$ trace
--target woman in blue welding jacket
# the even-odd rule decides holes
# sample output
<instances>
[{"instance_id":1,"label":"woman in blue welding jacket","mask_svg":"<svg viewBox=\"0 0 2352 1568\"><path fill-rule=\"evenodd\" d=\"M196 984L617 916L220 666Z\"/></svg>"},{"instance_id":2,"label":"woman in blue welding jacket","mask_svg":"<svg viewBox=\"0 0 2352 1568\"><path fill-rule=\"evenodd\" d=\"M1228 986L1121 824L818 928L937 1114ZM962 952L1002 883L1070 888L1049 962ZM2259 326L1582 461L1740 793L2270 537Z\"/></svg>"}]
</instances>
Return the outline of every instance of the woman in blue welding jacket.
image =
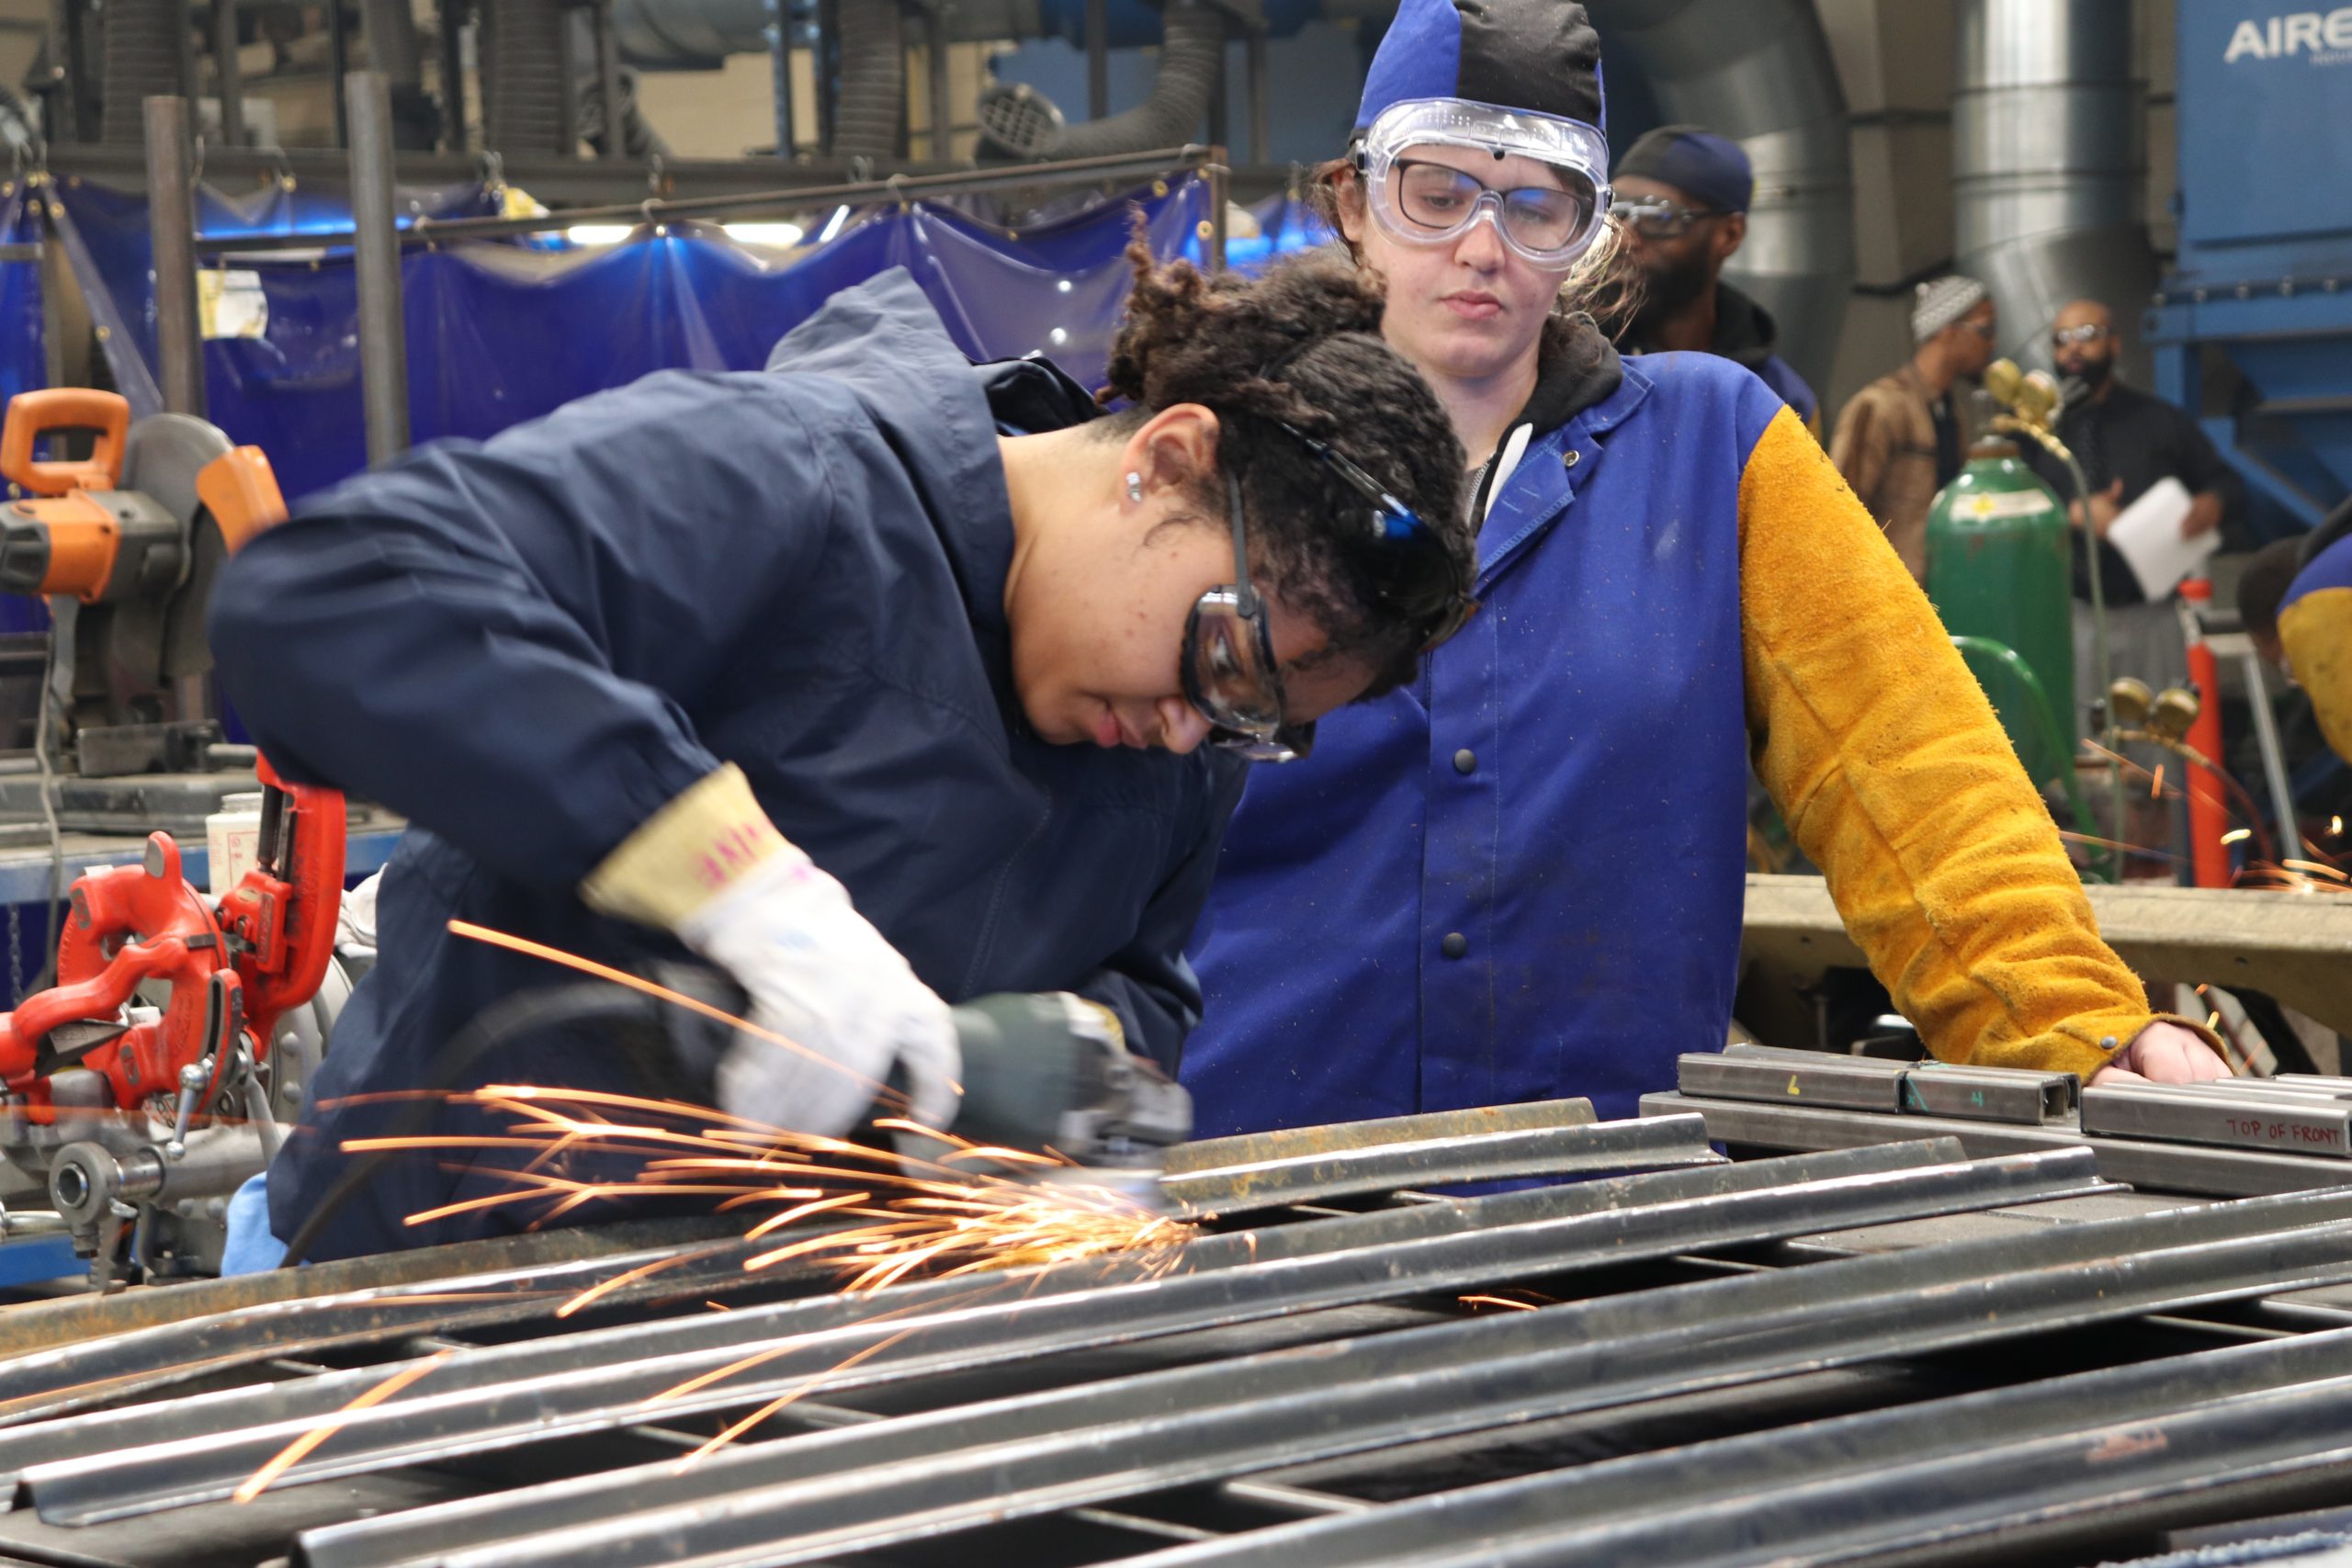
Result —
<instances>
[{"instance_id":1,"label":"woman in blue welding jacket","mask_svg":"<svg viewBox=\"0 0 2352 1568\"><path fill-rule=\"evenodd\" d=\"M797 1131L837 1134L862 1122L877 1083L898 1076L923 1122L950 1125L961 1089L948 1003L991 992L1070 989L1115 1011L1131 1045L1171 1066L1200 1002L1182 953L1247 759L1304 751L1328 711L1411 680L1422 651L1468 614L1462 452L1428 386L1378 335L1379 291L1346 275L1291 269L1253 284L1150 267L1136 249L1137 286L1109 367L1115 415L1042 359L972 366L902 271L842 294L781 344L763 374L661 373L489 440L435 444L322 495L238 555L218 590L210 629L223 682L280 772L385 803L413 824L381 886L379 960L342 1018L301 1126L267 1173L270 1230L290 1237L345 1164L341 1141L381 1129L390 1110L353 1097L419 1086L438 1049L488 1005L561 973L448 932L452 916L625 966L692 953L727 971L751 997L752 1019L814 1049L820 1062L741 1036L718 1071L724 1109ZM411 1228L403 1216L481 1190L423 1160L387 1166L311 1250L324 1258L460 1238L510 1224L502 1213ZM516 1044L466 1080L642 1089L593 1053ZM490 1131L447 1105L434 1133Z\"/></svg>"},{"instance_id":2,"label":"woman in blue welding jacket","mask_svg":"<svg viewBox=\"0 0 2352 1568\"><path fill-rule=\"evenodd\" d=\"M1387 290L1385 331L1445 399L1474 468L1482 611L1408 689L1332 718L1313 760L1252 775L1193 951L1209 1004L1182 1067L1204 1134L1574 1095L1628 1116L1642 1093L1674 1087L1676 1055L1724 1045L1738 969L1750 759L1880 976L1939 1058L1992 1065L2171 1077L2219 1077L2223 1065L2194 1026L2152 1015L2142 985L2100 941L2053 825L1923 594L1793 413L1748 370L1707 354L1657 354L1623 362L1585 310L1611 288L1600 41L1580 6L1558 0L1404 0L1369 72L1352 148L1317 175L1348 253ZM1724 216L1648 202L1624 216L1663 238ZM1703 191L1721 172L1691 169L1662 182Z\"/></svg>"}]
</instances>

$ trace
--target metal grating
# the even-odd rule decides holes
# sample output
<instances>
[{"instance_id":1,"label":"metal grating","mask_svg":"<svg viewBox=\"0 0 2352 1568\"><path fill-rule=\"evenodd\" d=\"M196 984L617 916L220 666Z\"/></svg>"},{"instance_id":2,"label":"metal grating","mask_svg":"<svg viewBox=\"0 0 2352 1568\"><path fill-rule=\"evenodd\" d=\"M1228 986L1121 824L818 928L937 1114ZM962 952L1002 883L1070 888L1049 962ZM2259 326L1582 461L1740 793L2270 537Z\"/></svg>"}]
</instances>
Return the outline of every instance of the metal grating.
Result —
<instances>
[{"instance_id":1,"label":"metal grating","mask_svg":"<svg viewBox=\"0 0 2352 1568\"><path fill-rule=\"evenodd\" d=\"M0 1558L58 1564L529 1565L867 1563L1206 1564L1876 1562L2093 1562L2163 1550L2173 1529L2352 1501L2352 1186L2220 1203L2152 1198L2103 1182L2092 1149L2057 1146L1971 1160L1951 1137L1724 1163L1692 1115L1603 1124L1563 1105L1292 1135L1190 1151L1177 1190L1211 1223L1158 1270L1115 1256L1012 1276L912 1282L854 1297L823 1293L811 1277L742 1274L743 1244L725 1237L244 1305L0 1360L0 1466L17 1506L0 1517ZM1537 1173L1581 1180L1439 1200L1409 1189ZM307 1437L320 1439L252 1503L231 1501L262 1467ZM738 1441L687 1462L719 1429L772 1406ZM555 1315L584 1288L628 1280L584 1313Z\"/></svg>"}]
</instances>

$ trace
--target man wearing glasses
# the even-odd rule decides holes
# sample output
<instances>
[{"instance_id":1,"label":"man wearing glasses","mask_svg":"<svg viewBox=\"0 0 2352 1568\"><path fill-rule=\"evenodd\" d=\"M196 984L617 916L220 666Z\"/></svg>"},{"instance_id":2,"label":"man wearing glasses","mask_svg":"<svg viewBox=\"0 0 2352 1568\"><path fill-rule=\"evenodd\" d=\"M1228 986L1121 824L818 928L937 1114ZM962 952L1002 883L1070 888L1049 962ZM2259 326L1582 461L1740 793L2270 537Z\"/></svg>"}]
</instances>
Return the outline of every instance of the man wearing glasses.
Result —
<instances>
[{"instance_id":1,"label":"man wearing glasses","mask_svg":"<svg viewBox=\"0 0 2352 1568\"><path fill-rule=\"evenodd\" d=\"M2114 378L2119 336L2108 308L2095 300L2080 299L2064 306L2053 319L2051 340L2053 363L2068 392L2057 432L2074 451L2091 492L2086 518L2063 465L2035 447L2025 452L2026 459L2067 503L2078 532L2074 555L2074 591L2077 605L2077 692L2087 701L2098 694L2087 672L2090 540L2094 539L2109 618L2109 645L2114 670L2161 683L2186 675L2186 654L2177 617L2168 599L2151 605L2129 565L2105 536L2117 516L2162 479L2175 478L2193 497L2180 527L2184 538L2210 533L2242 508L2241 483L2188 412Z\"/></svg>"},{"instance_id":2,"label":"man wearing glasses","mask_svg":"<svg viewBox=\"0 0 2352 1568\"><path fill-rule=\"evenodd\" d=\"M1696 126L1666 126L1647 133L1628 149L1616 167L1612 212L1623 223L1632 259L1641 271L1642 286L1630 320L1612 326L1611 334L1622 353L1702 352L1731 359L1755 373L1786 402L1816 437L1821 434L1817 400L1811 388L1775 351L1777 326L1770 313L1745 294L1720 280L1721 271L1743 243L1754 182L1749 160L1736 142Z\"/></svg>"},{"instance_id":3,"label":"man wearing glasses","mask_svg":"<svg viewBox=\"0 0 2352 1568\"><path fill-rule=\"evenodd\" d=\"M1925 583L1927 515L1935 494L1959 473L1971 437L1964 400L1952 394L1957 382L1979 376L1993 358L1996 329L1996 308L1982 282L1961 275L1950 275L1918 286L1912 314L1915 354L1905 365L1856 393L1839 412L1829 446L1830 458L1883 529L1914 577Z\"/></svg>"}]
</instances>

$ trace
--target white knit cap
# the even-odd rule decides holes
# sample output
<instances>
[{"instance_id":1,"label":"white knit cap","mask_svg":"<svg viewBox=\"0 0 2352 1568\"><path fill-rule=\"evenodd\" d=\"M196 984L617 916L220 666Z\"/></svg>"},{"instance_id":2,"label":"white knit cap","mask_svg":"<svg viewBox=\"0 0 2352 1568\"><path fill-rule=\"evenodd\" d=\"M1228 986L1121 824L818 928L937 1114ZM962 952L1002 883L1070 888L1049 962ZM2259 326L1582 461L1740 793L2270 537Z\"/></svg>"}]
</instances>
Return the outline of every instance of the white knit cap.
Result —
<instances>
[{"instance_id":1,"label":"white knit cap","mask_svg":"<svg viewBox=\"0 0 2352 1568\"><path fill-rule=\"evenodd\" d=\"M1923 344L1973 310L1989 293L1984 285L1972 277L1958 274L1944 276L1917 286L1911 321L1915 342Z\"/></svg>"}]
</instances>

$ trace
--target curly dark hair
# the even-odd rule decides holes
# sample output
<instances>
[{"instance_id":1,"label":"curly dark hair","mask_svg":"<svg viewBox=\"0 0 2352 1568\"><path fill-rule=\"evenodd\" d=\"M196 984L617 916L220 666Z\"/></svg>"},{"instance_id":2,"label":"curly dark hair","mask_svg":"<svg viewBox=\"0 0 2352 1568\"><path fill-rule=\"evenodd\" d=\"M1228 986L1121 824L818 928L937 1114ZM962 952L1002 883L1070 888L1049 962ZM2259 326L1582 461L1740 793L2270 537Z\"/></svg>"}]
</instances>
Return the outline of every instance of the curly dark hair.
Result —
<instances>
[{"instance_id":1,"label":"curly dark hair","mask_svg":"<svg viewBox=\"0 0 2352 1568\"><path fill-rule=\"evenodd\" d=\"M1206 276L1182 261L1159 267L1139 240L1128 249L1136 281L1109 362L1105 397L1131 406L1103 432L1117 435L1176 403L1200 403L1218 415L1217 473L1204 476L1193 499L1204 519L1227 515L1226 473L1239 479L1257 581L1326 630L1329 655L1360 657L1376 671L1368 697L1412 682L1433 635L1466 606L1476 567L1476 530L1467 514L1466 459L1442 405L1414 368L1379 336L1384 296L1373 279L1325 261L1285 262L1254 280L1232 274ZM1430 537L1399 543L1374 532L1365 500L1283 426L1331 446L1411 507Z\"/></svg>"}]
</instances>

